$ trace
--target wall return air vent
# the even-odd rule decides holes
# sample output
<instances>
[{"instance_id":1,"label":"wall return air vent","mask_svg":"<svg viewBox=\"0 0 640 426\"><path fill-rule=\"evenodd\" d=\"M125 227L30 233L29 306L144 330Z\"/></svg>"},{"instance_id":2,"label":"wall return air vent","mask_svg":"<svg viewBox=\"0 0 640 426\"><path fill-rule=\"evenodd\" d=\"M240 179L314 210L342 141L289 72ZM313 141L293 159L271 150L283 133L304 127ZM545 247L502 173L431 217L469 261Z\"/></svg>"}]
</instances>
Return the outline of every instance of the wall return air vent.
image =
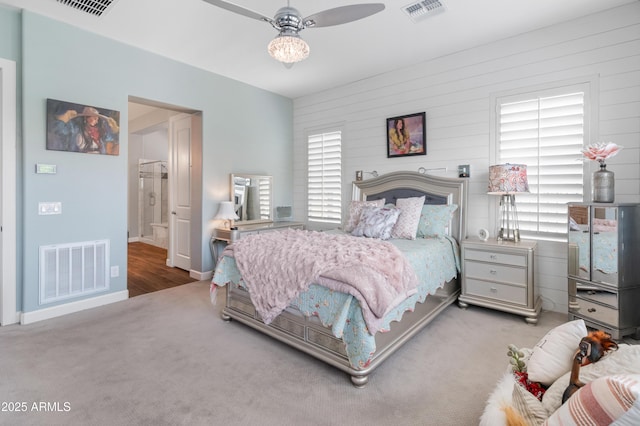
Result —
<instances>
[{"instance_id":1,"label":"wall return air vent","mask_svg":"<svg viewBox=\"0 0 640 426\"><path fill-rule=\"evenodd\" d=\"M111 6L119 0L56 0L60 3L64 5L69 6L83 12L99 17L106 13Z\"/></svg>"},{"instance_id":2,"label":"wall return air vent","mask_svg":"<svg viewBox=\"0 0 640 426\"><path fill-rule=\"evenodd\" d=\"M405 14L407 14L414 22L418 22L423 20L431 16L442 12L445 10L444 3L440 0L423 0L408 4L402 8Z\"/></svg>"}]
</instances>

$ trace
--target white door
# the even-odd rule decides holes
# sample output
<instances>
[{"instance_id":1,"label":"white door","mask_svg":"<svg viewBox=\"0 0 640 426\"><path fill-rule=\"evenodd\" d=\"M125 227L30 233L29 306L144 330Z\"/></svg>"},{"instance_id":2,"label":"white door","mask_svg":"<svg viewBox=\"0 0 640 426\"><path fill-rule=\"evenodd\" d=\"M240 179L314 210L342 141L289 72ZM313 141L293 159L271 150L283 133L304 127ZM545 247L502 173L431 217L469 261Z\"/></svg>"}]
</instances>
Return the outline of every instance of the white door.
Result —
<instances>
[{"instance_id":1,"label":"white door","mask_svg":"<svg viewBox=\"0 0 640 426\"><path fill-rule=\"evenodd\" d=\"M192 203L191 196L191 183L192 176L191 172L192 162L192 117L184 114L170 118L169 168L170 196L169 202L170 220L170 239L167 265L173 266L190 271L191 267L191 207Z\"/></svg>"},{"instance_id":2,"label":"white door","mask_svg":"<svg viewBox=\"0 0 640 426\"><path fill-rule=\"evenodd\" d=\"M16 294L17 289L16 276L16 255L17 243L16 220L16 70L15 62L0 58L0 162L1 166L0 177L0 314L0 324L5 325L17 323Z\"/></svg>"}]
</instances>

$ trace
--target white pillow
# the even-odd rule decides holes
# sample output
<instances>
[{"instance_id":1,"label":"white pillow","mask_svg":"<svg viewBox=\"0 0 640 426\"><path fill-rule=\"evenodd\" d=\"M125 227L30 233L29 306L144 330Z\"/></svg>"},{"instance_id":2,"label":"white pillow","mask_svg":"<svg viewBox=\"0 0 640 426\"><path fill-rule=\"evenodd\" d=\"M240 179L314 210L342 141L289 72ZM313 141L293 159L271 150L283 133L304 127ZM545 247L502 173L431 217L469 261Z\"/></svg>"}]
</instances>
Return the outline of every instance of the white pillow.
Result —
<instances>
[{"instance_id":1,"label":"white pillow","mask_svg":"<svg viewBox=\"0 0 640 426\"><path fill-rule=\"evenodd\" d=\"M527 365L528 379L534 382L538 382L546 386L551 385L554 381L567 372L571 370L573 359L582 338L587 336L588 332L585 324L583 320L579 319L561 325L549 331L534 347Z\"/></svg>"},{"instance_id":2,"label":"white pillow","mask_svg":"<svg viewBox=\"0 0 640 426\"><path fill-rule=\"evenodd\" d=\"M359 221L360 217L363 207L367 206L378 207L383 207L386 199L379 199L381 200L365 201L361 201L355 200L351 201L349 211L349 215L346 225L345 223L344 231L349 233L354 230Z\"/></svg>"},{"instance_id":3,"label":"white pillow","mask_svg":"<svg viewBox=\"0 0 640 426\"><path fill-rule=\"evenodd\" d=\"M417 232L423 205L425 201L425 196L418 197L403 198L396 200L396 206L401 212L395 225L391 233L392 238L398 238L415 240Z\"/></svg>"}]
</instances>

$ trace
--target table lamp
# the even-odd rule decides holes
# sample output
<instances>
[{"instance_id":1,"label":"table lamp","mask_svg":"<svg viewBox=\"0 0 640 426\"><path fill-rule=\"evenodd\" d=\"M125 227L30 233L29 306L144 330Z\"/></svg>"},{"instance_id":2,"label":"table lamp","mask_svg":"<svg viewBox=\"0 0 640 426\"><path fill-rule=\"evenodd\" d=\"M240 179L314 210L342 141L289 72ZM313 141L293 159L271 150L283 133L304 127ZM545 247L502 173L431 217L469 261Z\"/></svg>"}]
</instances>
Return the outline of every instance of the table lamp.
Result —
<instances>
[{"instance_id":1,"label":"table lamp","mask_svg":"<svg viewBox=\"0 0 640 426\"><path fill-rule=\"evenodd\" d=\"M500 204L500 227L497 238L498 241L520 241L520 236L517 212L515 200L515 193L522 192L529 192L526 165L522 164L513 164L507 163L505 164L494 165L489 167L489 183L488 194L495 195L501 195Z\"/></svg>"},{"instance_id":2,"label":"table lamp","mask_svg":"<svg viewBox=\"0 0 640 426\"><path fill-rule=\"evenodd\" d=\"M217 212L213 219L218 220L223 220L225 221L224 225L226 229L230 229L234 228L233 221L239 219L234 209L234 204L230 201L222 201L219 205L218 211Z\"/></svg>"}]
</instances>

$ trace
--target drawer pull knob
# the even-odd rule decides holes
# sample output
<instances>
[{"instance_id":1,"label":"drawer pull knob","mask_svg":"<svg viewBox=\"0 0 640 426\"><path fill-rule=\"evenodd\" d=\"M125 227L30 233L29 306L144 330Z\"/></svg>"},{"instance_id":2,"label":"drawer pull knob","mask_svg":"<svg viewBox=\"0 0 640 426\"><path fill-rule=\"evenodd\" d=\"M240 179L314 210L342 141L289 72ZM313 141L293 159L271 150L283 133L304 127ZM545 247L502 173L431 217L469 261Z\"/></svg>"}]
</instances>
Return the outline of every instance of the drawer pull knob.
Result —
<instances>
[{"instance_id":1,"label":"drawer pull knob","mask_svg":"<svg viewBox=\"0 0 640 426\"><path fill-rule=\"evenodd\" d=\"M497 260L497 255L493 254L491 254L490 257L490 259L495 260Z\"/></svg>"},{"instance_id":2,"label":"drawer pull knob","mask_svg":"<svg viewBox=\"0 0 640 426\"><path fill-rule=\"evenodd\" d=\"M497 293L497 288L493 287L491 287L490 291L493 293Z\"/></svg>"},{"instance_id":3,"label":"drawer pull knob","mask_svg":"<svg viewBox=\"0 0 640 426\"><path fill-rule=\"evenodd\" d=\"M589 308L588 311L590 313L596 312L596 308Z\"/></svg>"},{"instance_id":4,"label":"drawer pull knob","mask_svg":"<svg viewBox=\"0 0 640 426\"><path fill-rule=\"evenodd\" d=\"M495 275L497 274L497 271L495 270L490 270L490 272L489 270L490 274Z\"/></svg>"}]
</instances>

